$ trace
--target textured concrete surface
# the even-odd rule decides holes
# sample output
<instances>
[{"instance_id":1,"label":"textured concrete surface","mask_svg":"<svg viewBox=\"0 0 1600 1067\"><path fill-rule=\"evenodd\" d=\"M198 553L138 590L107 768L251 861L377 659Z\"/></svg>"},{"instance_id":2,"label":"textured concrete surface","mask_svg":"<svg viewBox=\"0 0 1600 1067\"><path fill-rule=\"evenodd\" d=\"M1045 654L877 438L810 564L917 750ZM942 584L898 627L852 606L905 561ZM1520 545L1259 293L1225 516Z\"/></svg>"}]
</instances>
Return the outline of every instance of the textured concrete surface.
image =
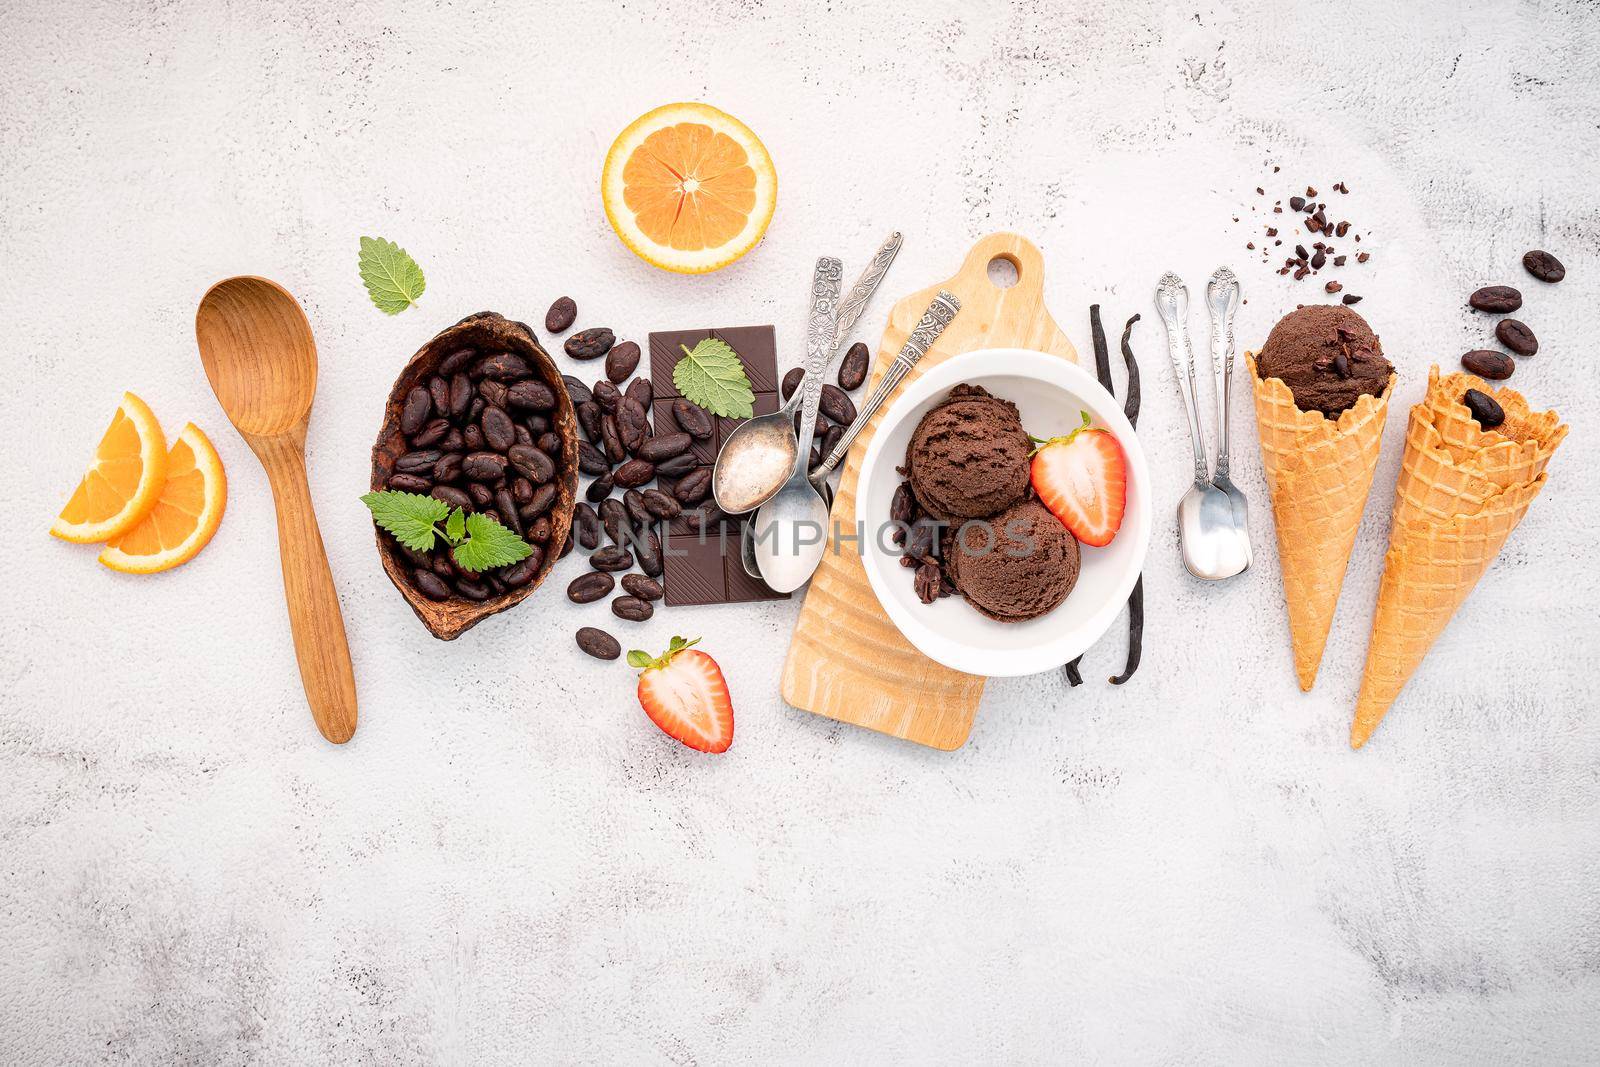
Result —
<instances>
[{"instance_id":1,"label":"textured concrete surface","mask_svg":"<svg viewBox=\"0 0 1600 1067\"><path fill-rule=\"evenodd\" d=\"M713 0L636 5L6 1L0 8L0 242L6 514L14 520L0 621L0 1058L9 1063L982 1061L1593 1062L1600 1057L1600 657L1595 650L1596 378L1600 11L1591 0L1485 3L786 4ZM1092 300L1118 328L1170 266L1197 283L1224 261L1243 276L1245 342L1321 286L1292 285L1249 256L1261 199L1342 180L1372 263L1343 274L1403 375L1380 469L1317 691L1295 690L1268 509L1253 511L1258 568L1217 589L1186 578L1165 523L1151 546L1146 666L1124 690L1102 683L1123 659L1121 625L1084 663L1089 684L1070 692L1057 674L994 683L963 751L928 752L786 709L775 684L797 603L667 613L629 632L629 645L697 632L729 671L739 735L727 757L708 760L664 741L634 705L630 672L580 657L570 631L610 615L560 598L576 558L537 599L448 646L429 639L381 575L360 493L384 393L401 362L442 325L486 307L535 321L561 292L626 337L663 327L774 321L787 363L798 362L809 262L831 252L853 269L891 227L907 234L886 295L945 277L976 236L1014 227L1045 250L1051 306L1083 351ZM1463 299L1487 282L1522 284L1543 349L1513 380L1574 426L1544 495L1365 752L1345 747L1405 419L1433 359L1449 364L1488 334ZM304 299L322 351L309 467L356 657L362 727L344 750L319 741L303 705L282 605L271 508L262 473L211 399L194 351L192 312L208 283L238 271L274 276ZM644 109L681 97L717 102L759 130L780 166L782 202L765 244L743 262L708 279L664 277L620 248L596 201L600 158L615 132ZM123 388L142 393L173 433L191 418L214 436L228 465L233 500L216 542L191 566L150 580L119 577L43 533ZM1158 325L1135 334L1147 370L1144 433L1166 515L1188 480L1187 443ZM390 320L370 307L356 278L356 237L372 232L408 246L429 273L422 307ZM1239 483L1265 505L1247 395L1237 395ZM1560 287L1532 283L1517 262L1531 245L1555 250L1571 273Z\"/></svg>"}]
</instances>

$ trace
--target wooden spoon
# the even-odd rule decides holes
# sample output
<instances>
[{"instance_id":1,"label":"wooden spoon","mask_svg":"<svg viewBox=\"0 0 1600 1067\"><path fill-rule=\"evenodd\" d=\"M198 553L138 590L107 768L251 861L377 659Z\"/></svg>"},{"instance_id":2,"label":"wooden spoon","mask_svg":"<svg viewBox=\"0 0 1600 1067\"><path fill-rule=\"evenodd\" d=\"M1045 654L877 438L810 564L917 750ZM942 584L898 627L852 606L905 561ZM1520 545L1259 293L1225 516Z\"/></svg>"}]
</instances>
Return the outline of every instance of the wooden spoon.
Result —
<instances>
[{"instance_id":1,"label":"wooden spoon","mask_svg":"<svg viewBox=\"0 0 1600 1067\"><path fill-rule=\"evenodd\" d=\"M309 493L303 446L316 387L317 357L310 326L297 300L280 286L264 278L241 276L218 282L203 297L196 318L197 341L206 374L225 413L263 465L272 488L277 510L280 557L294 643L306 696L319 731L332 743L343 744L353 735L358 717L352 666L342 616Z\"/></svg>"}]
</instances>

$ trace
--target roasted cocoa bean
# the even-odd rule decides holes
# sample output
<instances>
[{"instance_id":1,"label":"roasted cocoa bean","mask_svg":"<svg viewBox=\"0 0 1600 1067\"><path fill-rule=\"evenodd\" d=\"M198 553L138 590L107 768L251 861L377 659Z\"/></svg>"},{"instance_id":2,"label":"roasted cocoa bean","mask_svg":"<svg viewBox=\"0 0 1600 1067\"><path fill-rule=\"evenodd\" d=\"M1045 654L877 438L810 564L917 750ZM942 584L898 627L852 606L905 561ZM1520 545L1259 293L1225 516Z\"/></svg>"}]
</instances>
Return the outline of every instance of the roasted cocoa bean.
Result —
<instances>
[{"instance_id":1,"label":"roasted cocoa bean","mask_svg":"<svg viewBox=\"0 0 1600 1067\"><path fill-rule=\"evenodd\" d=\"M649 602L630 595L616 597L612 602L611 607L613 614L622 619L629 621L641 622L650 619L654 612L653 605Z\"/></svg>"},{"instance_id":2,"label":"roasted cocoa bean","mask_svg":"<svg viewBox=\"0 0 1600 1067\"><path fill-rule=\"evenodd\" d=\"M804 367L794 367L785 373L780 386L782 399L787 401L798 388L804 377Z\"/></svg>"},{"instance_id":3,"label":"roasted cocoa bean","mask_svg":"<svg viewBox=\"0 0 1600 1067\"><path fill-rule=\"evenodd\" d=\"M472 499L467 493L455 487L436 485L431 491L429 495L445 502L453 507L458 507L468 511L473 510L474 506Z\"/></svg>"},{"instance_id":4,"label":"roasted cocoa bean","mask_svg":"<svg viewBox=\"0 0 1600 1067\"><path fill-rule=\"evenodd\" d=\"M603 412L614 414L619 406L623 396L622 391L612 382L604 378L595 383L592 392L595 402Z\"/></svg>"},{"instance_id":5,"label":"roasted cocoa bean","mask_svg":"<svg viewBox=\"0 0 1600 1067\"><path fill-rule=\"evenodd\" d=\"M599 571L624 571L632 568L634 561L632 554L625 547L613 545L597 549L590 557L590 563L593 568Z\"/></svg>"},{"instance_id":6,"label":"roasted cocoa bean","mask_svg":"<svg viewBox=\"0 0 1600 1067\"><path fill-rule=\"evenodd\" d=\"M690 447L691 441L690 435L686 433L672 433L648 438L634 451L639 459L655 463L683 453Z\"/></svg>"},{"instance_id":7,"label":"roasted cocoa bean","mask_svg":"<svg viewBox=\"0 0 1600 1067\"><path fill-rule=\"evenodd\" d=\"M633 524L640 529L645 529L653 524L655 518L645 505L643 495L638 489L628 489L624 494L622 501Z\"/></svg>"},{"instance_id":8,"label":"roasted cocoa bean","mask_svg":"<svg viewBox=\"0 0 1600 1067\"><path fill-rule=\"evenodd\" d=\"M621 646L615 637L605 631L592 627L582 627L576 631L576 642L581 651L595 658L608 661L618 659L621 654Z\"/></svg>"},{"instance_id":9,"label":"roasted cocoa bean","mask_svg":"<svg viewBox=\"0 0 1600 1067\"><path fill-rule=\"evenodd\" d=\"M481 378L490 378L507 381L529 378L532 372L527 363L517 355L509 352L498 352L486 357L475 366L472 373Z\"/></svg>"},{"instance_id":10,"label":"roasted cocoa bean","mask_svg":"<svg viewBox=\"0 0 1600 1067\"><path fill-rule=\"evenodd\" d=\"M436 417L448 417L451 409L451 400L452 394L449 379L441 375L435 375L428 380L427 384L432 404Z\"/></svg>"},{"instance_id":11,"label":"roasted cocoa bean","mask_svg":"<svg viewBox=\"0 0 1600 1067\"><path fill-rule=\"evenodd\" d=\"M506 408L508 404L509 389L505 383L490 379L486 379L479 382L477 387L479 396L491 406L502 408Z\"/></svg>"},{"instance_id":12,"label":"roasted cocoa bean","mask_svg":"<svg viewBox=\"0 0 1600 1067\"><path fill-rule=\"evenodd\" d=\"M569 583L566 593L568 599L575 603L581 604L592 603L609 595L615 587L615 579L612 574L601 571L591 571L578 576Z\"/></svg>"},{"instance_id":13,"label":"roasted cocoa bean","mask_svg":"<svg viewBox=\"0 0 1600 1067\"><path fill-rule=\"evenodd\" d=\"M699 460L691 453L684 453L656 464L656 472L659 477L675 478L687 474L699 465Z\"/></svg>"},{"instance_id":14,"label":"roasted cocoa bean","mask_svg":"<svg viewBox=\"0 0 1600 1067\"><path fill-rule=\"evenodd\" d=\"M517 506L511 491L503 487L495 491L495 508L500 514L502 523L520 536L524 533L524 526L519 514Z\"/></svg>"},{"instance_id":15,"label":"roasted cocoa bean","mask_svg":"<svg viewBox=\"0 0 1600 1067\"><path fill-rule=\"evenodd\" d=\"M561 438L553 432L547 432L540 435L534 442L535 447L549 455L553 458L560 455L561 449Z\"/></svg>"},{"instance_id":16,"label":"roasted cocoa bean","mask_svg":"<svg viewBox=\"0 0 1600 1067\"><path fill-rule=\"evenodd\" d=\"M635 453L651 431L646 407L633 397L624 397L618 409L616 417L621 443L629 453Z\"/></svg>"},{"instance_id":17,"label":"roasted cocoa bean","mask_svg":"<svg viewBox=\"0 0 1600 1067\"><path fill-rule=\"evenodd\" d=\"M459 452L442 453L432 470L432 478L437 483L453 483L461 478L463 453Z\"/></svg>"},{"instance_id":18,"label":"roasted cocoa bean","mask_svg":"<svg viewBox=\"0 0 1600 1067\"><path fill-rule=\"evenodd\" d=\"M585 436L590 442L597 443L601 442L601 436L603 421L605 417L604 413L597 403L591 400L578 405L575 410L578 423Z\"/></svg>"},{"instance_id":19,"label":"roasted cocoa bean","mask_svg":"<svg viewBox=\"0 0 1600 1067\"><path fill-rule=\"evenodd\" d=\"M610 466L601 450L589 441L579 441L578 446L578 459L580 472L591 475L600 475L609 473Z\"/></svg>"},{"instance_id":20,"label":"roasted cocoa bean","mask_svg":"<svg viewBox=\"0 0 1600 1067\"><path fill-rule=\"evenodd\" d=\"M442 418L436 418L426 424L421 431L411 437L410 442L415 448L424 448L440 444L450 430L448 422Z\"/></svg>"},{"instance_id":21,"label":"roasted cocoa bean","mask_svg":"<svg viewBox=\"0 0 1600 1067\"><path fill-rule=\"evenodd\" d=\"M613 464L619 464L626 460L628 455L621 438L616 417L608 414L603 417L601 429L601 442L608 460Z\"/></svg>"},{"instance_id":22,"label":"roasted cocoa bean","mask_svg":"<svg viewBox=\"0 0 1600 1067\"><path fill-rule=\"evenodd\" d=\"M410 390L406 397L400 420L400 430L408 437L418 433L427 422L433 410L431 397L426 387L418 386Z\"/></svg>"},{"instance_id":23,"label":"roasted cocoa bean","mask_svg":"<svg viewBox=\"0 0 1600 1067\"><path fill-rule=\"evenodd\" d=\"M412 473L398 472L390 475L387 481L387 488L407 493L426 494L430 492L432 485L429 479Z\"/></svg>"},{"instance_id":24,"label":"roasted cocoa bean","mask_svg":"<svg viewBox=\"0 0 1600 1067\"><path fill-rule=\"evenodd\" d=\"M529 501L519 509L519 514L525 522L530 522L547 513L556 501L558 489L554 481L535 487Z\"/></svg>"},{"instance_id":25,"label":"roasted cocoa bean","mask_svg":"<svg viewBox=\"0 0 1600 1067\"><path fill-rule=\"evenodd\" d=\"M493 452L475 451L467 454L463 459L462 468L465 478L475 482L495 482L504 475L507 464L507 457Z\"/></svg>"},{"instance_id":26,"label":"roasted cocoa bean","mask_svg":"<svg viewBox=\"0 0 1600 1067\"><path fill-rule=\"evenodd\" d=\"M1527 357L1537 353L1539 346L1537 339L1532 330L1520 320L1505 318L1497 323L1495 333L1500 342L1518 356Z\"/></svg>"},{"instance_id":27,"label":"roasted cocoa bean","mask_svg":"<svg viewBox=\"0 0 1600 1067\"><path fill-rule=\"evenodd\" d=\"M411 451L401 456L395 463L394 469L398 472L415 474L429 472L441 457L442 453L436 449Z\"/></svg>"},{"instance_id":28,"label":"roasted cocoa bean","mask_svg":"<svg viewBox=\"0 0 1600 1067\"><path fill-rule=\"evenodd\" d=\"M431 571L419 567L412 572L413 585L427 598L436 601L448 600L452 594L446 582Z\"/></svg>"},{"instance_id":29,"label":"roasted cocoa bean","mask_svg":"<svg viewBox=\"0 0 1600 1067\"><path fill-rule=\"evenodd\" d=\"M593 400L592 393L588 386L579 379L571 375L563 374L562 380L573 406Z\"/></svg>"},{"instance_id":30,"label":"roasted cocoa bean","mask_svg":"<svg viewBox=\"0 0 1600 1067\"><path fill-rule=\"evenodd\" d=\"M924 604L930 604L939 598L942 584L941 568L937 564L921 563L916 569L914 577L914 588L919 600Z\"/></svg>"},{"instance_id":31,"label":"roasted cocoa bean","mask_svg":"<svg viewBox=\"0 0 1600 1067\"><path fill-rule=\"evenodd\" d=\"M460 430L452 427L438 443L438 447L441 452L461 452L465 450L465 441Z\"/></svg>"},{"instance_id":32,"label":"roasted cocoa bean","mask_svg":"<svg viewBox=\"0 0 1600 1067\"><path fill-rule=\"evenodd\" d=\"M465 422L478 423L487 407L487 402L480 396L474 396L465 416Z\"/></svg>"},{"instance_id":33,"label":"roasted cocoa bean","mask_svg":"<svg viewBox=\"0 0 1600 1067\"><path fill-rule=\"evenodd\" d=\"M653 388L649 377L639 377L630 382L625 391L625 396L632 398L643 408L648 411L653 401Z\"/></svg>"},{"instance_id":34,"label":"roasted cocoa bean","mask_svg":"<svg viewBox=\"0 0 1600 1067\"><path fill-rule=\"evenodd\" d=\"M1501 425L1505 418L1503 409L1495 399L1487 394L1475 389L1468 389L1465 393L1462 401L1469 410L1472 416L1484 430L1491 430Z\"/></svg>"},{"instance_id":35,"label":"roasted cocoa bean","mask_svg":"<svg viewBox=\"0 0 1600 1067\"><path fill-rule=\"evenodd\" d=\"M674 400L671 405L673 419L681 429L695 439L704 440L710 438L714 430L714 424L710 414L687 399L680 398Z\"/></svg>"},{"instance_id":36,"label":"roasted cocoa bean","mask_svg":"<svg viewBox=\"0 0 1600 1067\"><path fill-rule=\"evenodd\" d=\"M852 391L860 387L866 379L869 368L869 350L864 342L856 342L850 347L840 365L837 375L838 386L843 390Z\"/></svg>"},{"instance_id":37,"label":"roasted cocoa bean","mask_svg":"<svg viewBox=\"0 0 1600 1067\"><path fill-rule=\"evenodd\" d=\"M545 327L548 333L559 333L564 332L571 327L576 318L577 312L577 307L573 299L566 296L558 297L550 306L545 317Z\"/></svg>"},{"instance_id":38,"label":"roasted cocoa bean","mask_svg":"<svg viewBox=\"0 0 1600 1067\"><path fill-rule=\"evenodd\" d=\"M465 447L470 451L479 451L484 449L487 443L481 428L476 423L466 427L462 432L462 439Z\"/></svg>"},{"instance_id":39,"label":"roasted cocoa bean","mask_svg":"<svg viewBox=\"0 0 1600 1067\"><path fill-rule=\"evenodd\" d=\"M1522 294L1514 287L1502 285L1493 285L1478 289L1469 298L1470 306L1479 310L1494 313L1506 313L1518 310L1522 304Z\"/></svg>"},{"instance_id":40,"label":"roasted cocoa bean","mask_svg":"<svg viewBox=\"0 0 1600 1067\"><path fill-rule=\"evenodd\" d=\"M550 430L550 419L544 414L530 414L523 418L522 423L535 438Z\"/></svg>"},{"instance_id":41,"label":"roasted cocoa bean","mask_svg":"<svg viewBox=\"0 0 1600 1067\"><path fill-rule=\"evenodd\" d=\"M691 506L697 504L706 499L711 490L711 469L707 467L700 467L685 476L674 486L672 494L682 506Z\"/></svg>"},{"instance_id":42,"label":"roasted cocoa bean","mask_svg":"<svg viewBox=\"0 0 1600 1067\"><path fill-rule=\"evenodd\" d=\"M621 580L622 588L629 594L641 600L652 602L660 600L665 594L662 585L656 580L641 574L625 574Z\"/></svg>"},{"instance_id":43,"label":"roasted cocoa bean","mask_svg":"<svg viewBox=\"0 0 1600 1067\"><path fill-rule=\"evenodd\" d=\"M525 585L536 577L544 558L544 553L539 547L533 546L531 554L522 560L501 570L499 576L508 586L517 587Z\"/></svg>"},{"instance_id":44,"label":"roasted cocoa bean","mask_svg":"<svg viewBox=\"0 0 1600 1067\"><path fill-rule=\"evenodd\" d=\"M727 517L715 504L706 504L692 510L686 510L682 513L682 517L690 532L711 531Z\"/></svg>"},{"instance_id":45,"label":"roasted cocoa bean","mask_svg":"<svg viewBox=\"0 0 1600 1067\"><path fill-rule=\"evenodd\" d=\"M857 414L855 405L844 391L831 383L824 383L821 390L820 409L821 413L834 423L847 425L853 422Z\"/></svg>"},{"instance_id":46,"label":"roasted cocoa bean","mask_svg":"<svg viewBox=\"0 0 1600 1067\"><path fill-rule=\"evenodd\" d=\"M574 508L571 527L572 537L586 549L592 550L599 546L602 529L600 520L593 507L586 503L578 502Z\"/></svg>"},{"instance_id":47,"label":"roasted cocoa bean","mask_svg":"<svg viewBox=\"0 0 1600 1067\"><path fill-rule=\"evenodd\" d=\"M453 352L442 361L439 367L439 374L448 376L465 367L478 357L478 350L471 348L463 348Z\"/></svg>"},{"instance_id":48,"label":"roasted cocoa bean","mask_svg":"<svg viewBox=\"0 0 1600 1067\"><path fill-rule=\"evenodd\" d=\"M596 504L610 495L614 487L614 482L611 474L608 472L590 483L585 492L586 499Z\"/></svg>"},{"instance_id":49,"label":"roasted cocoa bean","mask_svg":"<svg viewBox=\"0 0 1600 1067\"><path fill-rule=\"evenodd\" d=\"M643 507L647 513L657 519L670 520L677 517L681 512L682 508L678 501L661 490L652 488L643 490L640 496Z\"/></svg>"},{"instance_id":50,"label":"roasted cocoa bean","mask_svg":"<svg viewBox=\"0 0 1600 1067\"><path fill-rule=\"evenodd\" d=\"M466 487L466 492L476 508L483 509L491 505L493 498L493 490L486 484L479 482L469 482Z\"/></svg>"},{"instance_id":51,"label":"roasted cocoa bean","mask_svg":"<svg viewBox=\"0 0 1600 1067\"><path fill-rule=\"evenodd\" d=\"M644 485L655 477L655 468L650 462L640 459L631 459L616 468L613 473L614 485L626 489Z\"/></svg>"},{"instance_id":52,"label":"roasted cocoa bean","mask_svg":"<svg viewBox=\"0 0 1600 1067\"><path fill-rule=\"evenodd\" d=\"M516 470L535 484L542 484L552 480L556 472L556 464L548 454L533 446L514 444L509 449L506 457Z\"/></svg>"},{"instance_id":53,"label":"roasted cocoa bean","mask_svg":"<svg viewBox=\"0 0 1600 1067\"><path fill-rule=\"evenodd\" d=\"M449 407L448 411L451 419L458 419L465 415L473 399L473 385L471 380L466 374L457 372L450 380Z\"/></svg>"},{"instance_id":54,"label":"roasted cocoa bean","mask_svg":"<svg viewBox=\"0 0 1600 1067\"><path fill-rule=\"evenodd\" d=\"M605 369L607 377L614 383L621 383L634 373L640 361L641 350L637 342L625 341L614 345L606 355Z\"/></svg>"},{"instance_id":55,"label":"roasted cocoa bean","mask_svg":"<svg viewBox=\"0 0 1600 1067\"><path fill-rule=\"evenodd\" d=\"M1564 265L1552 254L1543 250L1532 250L1524 254L1522 261L1526 270L1537 279L1551 283L1559 282L1565 277Z\"/></svg>"},{"instance_id":56,"label":"roasted cocoa bean","mask_svg":"<svg viewBox=\"0 0 1600 1067\"><path fill-rule=\"evenodd\" d=\"M523 411L545 412L555 408L555 396L553 391L545 382L533 379L514 382L505 389L505 403L512 408Z\"/></svg>"},{"instance_id":57,"label":"roasted cocoa bean","mask_svg":"<svg viewBox=\"0 0 1600 1067\"><path fill-rule=\"evenodd\" d=\"M625 544L631 525L629 513L624 503L616 498L608 498L599 504L598 511L602 525L607 536L614 544Z\"/></svg>"},{"instance_id":58,"label":"roasted cocoa bean","mask_svg":"<svg viewBox=\"0 0 1600 1067\"><path fill-rule=\"evenodd\" d=\"M525 477L513 478L510 486L514 501L519 507L527 505L532 500L534 493L533 483Z\"/></svg>"},{"instance_id":59,"label":"roasted cocoa bean","mask_svg":"<svg viewBox=\"0 0 1600 1067\"><path fill-rule=\"evenodd\" d=\"M470 600L481 602L490 598L492 594L492 590L485 582L465 577L458 577L452 584L460 595Z\"/></svg>"},{"instance_id":60,"label":"roasted cocoa bean","mask_svg":"<svg viewBox=\"0 0 1600 1067\"><path fill-rule=\"evenodd\" d=\"M534 444L534 438L532 434L525 425L516 422L513 427L514 437L514 443L529 445Z\"/></svg>"},{"instance_id":61,"label":"roasted cocoa bean","mask_svg":"<svg viewBox=\"0 0 1600 1067\"><path fill-rule=\"evenodd\" d=\"M516 444L515 426L508 414L500 408L491 406L484 411L480 421L483 436L489 447L497 451L506 452Z\"/></svg>"},{"instance_id":62,"label":"roasted cocoa bean","mask_svg":"<svg viewBox=\"0 0 1600 1067\"><path fill-rule=\"evenodd\" d=\"M529 526L527 530L526 539L531 542L537 542L541 544L548 542L553 533L553 523L548 515L535 519Z\"/></svg>"},{"instance_id":63,"label":"roasted cocoa bean","mask_svg":"<svg viewBox=\"0 0 1600 1067\"><path fill-rule=\"evenodd\" d=\"M639 567L646 575L653 578L661 576L663 569L663 561L660 541L658 536L654 531L646 530L636 539L634 547Z\"/></svg>"},{"instance_id":64,"label":"roasted cocoa bean","mask_svg":"<svg viewBox=\"0 0 1600 1067\"><path fill-rule=\"evenodd\" d=\"M569 357L579 360L591 360L605 356L614 344L614 334L610 329L601 327L583 330L567 338L563 347Z\"/></svg>"},{"instance_id":65,"label":"roasted cocoa bean","mask_svg":"<svg viewBox=\"0 0 1600 1067\"><path fill-rule=\"evenodd\" d=\"M819 449L821 454L824 459L832 453L844 436L847 426L836 424L829 427L823 436Z\"/></svg>"},{"instance_id":66,"label":"roasted cocoa bean","mask_svg":"<svg viewBox=\"0 0 1600 1067\"><path fill-rule=\"evenodd\" d=\"M918 508L910 481L902 481L893 494L890 505L890 520L895 523L908 525L915 520Z\"/></svg>"}]
</instances>

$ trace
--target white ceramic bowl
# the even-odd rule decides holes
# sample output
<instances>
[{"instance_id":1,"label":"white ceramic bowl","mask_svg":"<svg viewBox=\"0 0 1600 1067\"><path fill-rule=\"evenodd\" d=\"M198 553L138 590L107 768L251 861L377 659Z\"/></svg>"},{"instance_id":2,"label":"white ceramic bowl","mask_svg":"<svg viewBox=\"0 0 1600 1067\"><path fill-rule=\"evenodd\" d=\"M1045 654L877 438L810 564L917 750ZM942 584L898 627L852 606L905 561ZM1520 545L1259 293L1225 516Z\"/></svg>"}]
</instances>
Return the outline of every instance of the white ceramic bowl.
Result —
<instances>
[{"instance_id":1,"label":"white ceramic bowl","mask_svg":"<svg viewBox=\"0 0 1600 1067\"><path fill-rule=\"evenodd\" d=\"M858 489L857 518L865 535L860 547L868 580L885 611L905 637L925 655L955 670L978 675L1012 676L1036 673L1059 666L1083 653L1105 632L1122 609L1144 564L1151 528L1149 471L1142 449L1119 404L1088 372L1060 357L1023 349L986 349L949 358L914 381L887 411L864 457ZM1121 444L1129 469L1124 523L1110 545L1102 548L1081 546L1081 573L1067 600L1048 614L1025 622L1002 623L983 616L958 595L924 606L915 595L911 573L899 564L899 551L883 530L912 433L922 417L960 383L976 384L1017 405L1026 431L1043 438L1067 433L1081 424L1081 411L1089 412L1094 426L1109 430Z\"/></svg>"}]
</instances>

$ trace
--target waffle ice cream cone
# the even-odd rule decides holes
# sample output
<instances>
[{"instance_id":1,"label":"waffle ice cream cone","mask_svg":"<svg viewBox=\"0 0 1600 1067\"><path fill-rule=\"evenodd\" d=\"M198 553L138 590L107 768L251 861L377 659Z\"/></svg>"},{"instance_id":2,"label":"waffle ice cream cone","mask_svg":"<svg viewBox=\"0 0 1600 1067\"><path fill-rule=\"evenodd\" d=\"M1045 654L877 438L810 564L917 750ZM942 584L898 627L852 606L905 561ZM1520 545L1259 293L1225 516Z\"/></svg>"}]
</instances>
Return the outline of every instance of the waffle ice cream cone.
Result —
<instances>
[{"instance_id":1,"label":"waffle ice cream cone","mask_svg":"<svg viewBox=\"0 0 1600 1067\"><path fill-rule=\"evenodd\" d=\"M1391 374L1380 396L1365 396L1334 420L1317 411L1300 411L1288 386L1278 378L1260 379L1253 353L1245 353L1253 386L1262 460L1272 500L1297 678L1302 691L1310 691L1316 678L1349 559L1372 480L1395 376Z\"/></svg>"},{"instance_id":2,"label":"waffle ice cream cone","mask_svg":"<svg viewBox=\"0 0 1600 1067\"><path fill-rule=\"evenodd\" d=\"M1442 377L1435 365L1424 400L1412 408L1394 504L1391 534L1361 688L1351 732L1351 746L1359 749L1377 727L1438 636L1481 577L1546 482L1545 466L1568 431L1554 411L1531 412L1524 397L1509 388L1495 389L1477 377L1459 372ZM1483 431L1460 399L1469 388L1493 396L1505 413L1505 422L1495 430Z\"/></svg>"}]
</instances>

